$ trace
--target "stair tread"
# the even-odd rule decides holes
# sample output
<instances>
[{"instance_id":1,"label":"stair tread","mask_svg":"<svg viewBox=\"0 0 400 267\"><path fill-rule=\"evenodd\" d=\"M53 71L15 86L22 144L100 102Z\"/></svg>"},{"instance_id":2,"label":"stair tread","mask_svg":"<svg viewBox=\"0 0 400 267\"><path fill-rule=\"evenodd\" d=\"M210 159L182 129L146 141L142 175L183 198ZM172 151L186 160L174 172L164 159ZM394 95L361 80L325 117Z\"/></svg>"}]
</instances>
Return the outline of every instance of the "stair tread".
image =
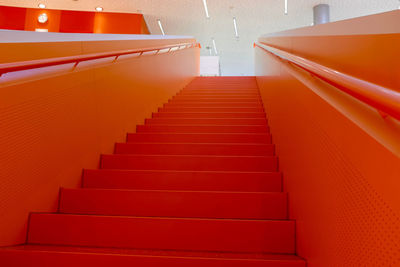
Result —
<instances>
[{"instance_id":1,"label":"stair tread","mask_svg":"<svg viewBox=\"0 0 400 267\"><path fill-rule=\"evenodd\" d=\"M183 257L206 258L216 258L239 259L275 260L274 261L282 260L287 261L303 261L303 259L297 256L289 254L278 254L256 253L241 253L219 252L196 251L174 250L155 250L133 249L107 248L81 247L77 246L41 245L19 245L21 246L6 247L0 248L0 251L13 251L32 252L36 251L45 252L81 253L106 254L135 255L146 256L173 257Z\"/></svg>"},{"instance_id":2,"label":"stair tread","mask_svg":"<svg viewBox=\"0 0 400 267\"><path fill-rule=\"evenodd\" d=\"M60 213L87 214L110 215L149 216L174 217L241 219L287 219L287 194L282 192L239 192L217 191L169 190L144 190L110 189L84 189L61 189L59 209Z\"/></svg>"},{"instance_id":3,"label":"stair tread","mask_svg":"<svg viewBox=\"0 0 400 267\"><path fill-rule=\"evenodd\" d=\"M254 144L238 143L240 144L232 143L166 143L156 142L152 143L148 142L130 142L126 143L116 143L114 151L115 154L147 154L152 155L156 154L161 155L234 155L246 155L250 156L254 155L265 156L273 156L275 148L274 144Z\"/></svg>"},{"instance_id":4,"label":"stair tread","mask_svg":"<svg viewBox=\"0 0 400 267\"><path fill-rule=\"evenodd\" d=\"M269 129L268 125L219 125L187 124L146 124L144 125L137 125L137 132L155 132L176 133L174 132L181 133L234 133L268 133Z\"/></svg>"},{"instance_id":5,"label":"stair tread","mask_svg":"<svg viewBox=\"0 0 400 267\"><path fill-rule=\"evenodd\" d=\"M281 173L277 172L260 172L204 171L179 171L157 170L109 170L101 169L99 170L84 170L83 175L83 186L86 188L112 188L149 189L170 190L172 189L202 191L200 190L213 191L233 191L256 192L280 192L282 189Z\"/></svg>"},{"instance_id":6,"label":"stair tread","mask_svg":"<svg viewBox=\"0 0 400 267\"><path fill-rule=\"evenodd\" d=\"M295 250L295 222L291 220L270 220L236 219L187 218L161 217L110 216L98 215L85 215L50 213L31 213L30 218L27 242L31 244L85 246L129 248L186 250L265 253L282 253L293 254Z\"/></svg>"}]
</instances>

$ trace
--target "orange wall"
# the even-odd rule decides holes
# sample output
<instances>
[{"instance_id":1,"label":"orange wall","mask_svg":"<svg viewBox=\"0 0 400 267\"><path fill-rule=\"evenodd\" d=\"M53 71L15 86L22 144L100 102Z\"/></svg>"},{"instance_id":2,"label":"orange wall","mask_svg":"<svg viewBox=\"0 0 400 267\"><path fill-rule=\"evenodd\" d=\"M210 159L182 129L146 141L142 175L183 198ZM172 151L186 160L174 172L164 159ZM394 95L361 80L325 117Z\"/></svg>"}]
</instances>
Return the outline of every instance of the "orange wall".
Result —
<instances>
[{"instance_id":1,"label":"orange wall","mask_svg":"<svg viewBox=\"0 0 400 267\"><path fill-rule=\"evenodd\" d=\"M31 9L27 9L26 13L25 24L25 30L30 31L34 31L38 28L42 29L46 29L50 32L59 32L60 28L60 23L61 11L59 10L51 10ZM49 18L47 22L43 24L38 22L38 16L43 13L47 14L48 18Z\"/></svg>"},{"instance_id":2,"label":"orange wall","mask_svg":"<svg viewBox=\"0 0 400 267\"><path fill-rule=\"evenodd\" d=\"M347 266L399 266L400 224L400 198L398 192L400 185L400 158L381 145L368 131L360 128L357 119L362 118L371 128L390 127L393 136L400 140L399 123L389 118L385 120L374 110L300 70L286 66L259 48L256 48L256 72L274 141L280 161L280 167L284 175L284 188L289 194L289 217L296 220L297 242L297 253L308 260L308 267ZM331 66L385 85L396 86L392 69L398 59L385 53L394 47L388 47L388 39L398 40L398 33L392 36L362 35L355 34L347 36L286 37L260 38L263 42L276 45ZM347 106L347 114L327 103L324 99L328 99L338 105ZM383 52L383 59L374 61L378 52ZM362 73L359 69L364 69L367 63L367 73ZM389 81L384 80L384 76L389 77Z\"/></svg>"},{"instance_id":3,"label":"orange wall","mask_svg":"<svg viewBox=\"0 0 400 267\"><path fill-rule=\"evenodd\" d=\"M94 18L96 14L97 13L91 12L69 11L62 11L62 14L60 24L60 32L69 33L93 33L94 25Z\"/></svg>"},{"instance_id":4,"label":"orange wall","mask_svg":"<svg viewBox=\"0 0 400 267\"><path fill-rule=\"evenodd\" d=\"M124 141L127 132L135 132L135 125L140 123L192 79L199 71L199 48L192 48L170 53L137 58L121 57L116 64L109 59L90 63L81 63L76 70L72 72L72 65L50 68L35 72L7 74L0 78L0 194L0 245L11 245L25 242L27 220L29 212L51 212L56 211L59 187L78 187L80 183L82 168L98 168L100 153L112 153L114 142ZM86 50L110 50L114 46L114 51L131 42L122 41L113 42L88 42ZM55 45L41 42L41 50L46 51ZM75 53L75 47L71 45L71 53ZM68 46L63 43L63 50L68 50ZM146 46L155 46L153 41Z\"/></svg>"},{"instance_id":5,"label":"orange wall","mask_svg":"<svg viewBox=\"0 0 400 267\"><path fill-rule=\"evenodd\" d=\"M95 33L120 33L121 29L123 29L125 33L130 34L141 33L142 29L142 24L143 16L139 14L134 14L112 13L105 13L101 12L95 14L94 26L93 31Z\"/></svg>"},{"instance_id":6,"label":"orange wall","mask_svg":"<svg viewBox=\"0 0 400 267\"><path fill-rule=\"evenodd\" d=\"M46 39L46 33L30 33L36 36L41 36L40 41L46 41L46 45L45 48L41 42L18 42L6 43L0 42L0 51L7 51L7 53L0 53L0 63L39 59L87 54L88 53L95 53L112 51L117 50L124 50L140 48L153 47L172 44L179 42L183 43L195 40L179 39L165 39L159 40L155 39L131 40L125 40L122 42L117 42L108 40L100 41L94 41L88 38L84 41L65 41L61 42L50 38Z\"/></svg>"},{"instance_id":7,"label":"orange wall","mask_svg":"<svg viewBox=\"0 0 400 267\"><path fill-rule=\"evenodd\" d=\"M97 12L73 11L27 8L12 7L0 6L0 29L24 30L31 31L35 31L35 29L46 29L50 32L85 33L104 33L127 34L150 34L142 14L120 13ZM45 12L48 16L48 22L43 24L38 22L38 16Z\"/></svg>"},{"instance_id":8,"label":"orange wall","mask_svg":"<svg viewBox=\"0 0 400 267\"><path fill-rule=\"evenodd\" d=\"M337 22L325 25L321 25L316 29L320 34L312 36L312 31L309 30L306 35L298 35L294 30L285 36L276 37L277 34L260 38L259 41L261 42L306 58L337 70L374 83L399 91L400 91L400 81L399 77L400 63L399 59L400 53L398 47L400 47L400 29L397 22L400 21L400 10L390 12L341 22ZM383 25L381 29L376 29L373 34L359 34L361 26L358 21L362 23L364 29L375 28L377 18ZM397 32L386 33L385 28L396 28ZM352 34L351 31L353 25L356 30ZM298 29L301 34L305 29ZM334 31L334 35L329 33ZM340 34L342 28L343 34ZM386 24L381 21L386 21Z\"/></svg>"},{"instance_id":9,"label":"orange wall","mask_svg":"<svg viewBox=\"0 0 400 267\"><path fill-rule=\"evenodd\" d=\"M4 6L0 6L0 29L19 30L24 30L25 26L26 9L21 8L17 8Z\"/></svg>"}]
</instances>

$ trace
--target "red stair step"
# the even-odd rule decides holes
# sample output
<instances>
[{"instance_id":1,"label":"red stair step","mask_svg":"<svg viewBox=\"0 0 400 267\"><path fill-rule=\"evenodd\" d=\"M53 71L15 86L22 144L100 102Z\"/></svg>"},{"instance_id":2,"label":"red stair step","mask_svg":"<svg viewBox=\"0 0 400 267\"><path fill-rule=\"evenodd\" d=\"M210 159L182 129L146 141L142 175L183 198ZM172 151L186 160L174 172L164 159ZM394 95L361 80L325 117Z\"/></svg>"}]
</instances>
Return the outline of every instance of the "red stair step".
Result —
<instances>
[{"instance_id":1,"label":"red stair step","mask_svg":"<svg viewBox=\"0 0 400 267\"><path fill-rule=\"evenodd\" d=\"M260 99L260 95L257 93L208 93L210 94L204 93L187 92L184 90L174 96L173 98L196 98L194 97L202 98L232 98L241 99L243 98Z\"/></svg>"},{"instance_id":2,"label":"red stair step","mask_svg":"<svg viewBox=\"0 0 400 267\"><path fill-rule=\"evenodd\" d=\"M305 267L307 263L302 259L293 255L277 254L259 254L237 253L194 252L179 251L124 249L100 248L72 247L64 246L24 245L7 248L0 248L0 259L3 266L12 267L19 267L23 266L36 267L48 267L52 266L63 267L86 267L90 266L103 267L130 267L134 266L147 267L173 266L176 267L202 267L206 266L211 267Z\"/></svg>"},{"instance_id":3,"label":"red stair step","mask_svg":"<svg viewBox=\"0 0 400 267\"><path fill-rule=\"evenodd\" d=\"M215 118L261 118L265 119L266 117L265 113L261 112L228 112L224 113L206 112L159 112L157 113L153 113L152 116L154 118Z\"/></svg>"},{"instance_id":4,"label":"red stair step","mask_svg":"<svg viewBox=\"0 0 400 267\"><path fill-rule=\"evenodd\" d=\"M208 143L117 143L115 146L115 154L122 154L167 155L230 155L253 156L274 156L274 145L270 144L238 144L236 143L232 144L226 143L220 144L212 143L206 144Z\"/></svg>"},{"instance_id":5,"label":"red stair step","mask_svg":"<svg viewBox=\"0 0 400 267\"><path fill-rule=\"evenodd\" d=\"M280 192L282 189L282 178L280 173L276 172L238 172L194 171L182 171L132 170L104 170L84 170L82 184L83 188L103 188L126 189L151 190L176 190L199 191L225 191L248 192Z\"/></svg>"},{"instance_id":6,"label":"red stair step","mask_svg":"<svg viewBox=\"0 0 400 267\"><path fill-rule=\"evenodd\" d=\"M241 252L256 253L295 253L295 221L257 220L209 219L157 218L85 215L55 214L36 214L31 213L27 240L28 244L80 246L149 249L207 251Z\"/></svg>"},{"instance_id":7,"label":"red stair step","mask_svg":"<svg viewBox=\"0 0 400 267\"><path fill-rule=\"evenodd\" d=\"M206 133L152 133L132 133L127 135L127 142L147 142L170 143L258 143L271 144L271 135L268 133Z\"/></svg>"},{"instance_id":8,"label":"red stair step","mask_svg":"<svg viewBox=\"0 0 400 267\"><path fill-rule=\"evenodd\" d=\"M135 190L106 189L62 189L60 196L59 213L106 215L133 216L144 217L164 217L197 218L246 219L269 219L282 220L287 219L287 197L286 193L280 193L230 192L180 191Z\"/></svg>"},{"instance_id":9,"label":"red stair step","mask_svg":"<svg viewBox=\"0 0 400 267\"><path fill-rule=\"evenodd\" d=\"M242 94L260 95L259 90L255 89L248 90L238 89L225 89L221 90L215 89L185 89L178 93L183 94Z\"/></svg>"},{"instance_id":10,"label":"red stair step","mask_svg":"<svg viewBox=\"0 0 400 267\"><path fill-rule=\"evenodd\" d=\"M146 125L216 125L220 126L225 125L267 125L267 121L266 118L153 118L149 119L146 119L145 122Z\"/></svg>"},{"instance_id":11,"label":"red stair step","mask_svg":"<svg viewBox=\"0 0 400 267\"><path fill-rule=\"evenodd\" d=\"M224 126L218 125L159 125L153 124L155 125L139 125L135 128L137 128L137 133L157 133L155 132L162 133L269 133L269 128L265 125L222 125Z\"/></svg>"},{"instance_id":12,"label":"red stair step","mask_svg":"<svg viewBox=\"0 0 400 267\"><path fill-rule=\"evenodd\" d=\"M249 112L260 112L264 113L264 111L263 107L166 107L162 108L159 108L158 111L161 112L178 112L182 113L187 112L203 112L222 113L233 112L237 113L244 112L248 113Z\"/></svg>"},{"instance_id":13,"label":"red stair step","mask_svg":"<svg viewBox=\"0 0 400 267\"><path fill-rule=\"evenodd\" d=\"M233 107L237 108L240 107L261 108L263 107L261 102L254 103L250 102L192 102L188 101L184 102L180 102L175 102L177 103L172 102L164 104L163 107L175 107L173 108L180 107L209 107L220 107L218 108L227 107Z\"/></svg>"},{"instance_id":14,"label":"red stair step","mask_svg":"<svg viewBox=\"0 0 400 267\"><path fill-rule=\"evenodd\" d=\"M266 156L215 156L171 155L130 155L117 154L113 155L101 155L101 168L106 169L158 170L179 170L202 171L245 171L264 172L277 171L278 167L278 162L276 157Z\"/></svg>"},{"instance_id":15,"label":"red stair step","mask_svg":"<svg viewBox=\"0 0 400 267\"><path fill-rule=\"evenodd\" d=\"M190 84L185 87L185 90L208 90L212 89L221 91L226 90L257 90L258 92L258 88L256 83L241 84L233 83L224 83L220 82L216 83L197 83L195 82Z\"/></svg>"},{"instance_id":16,"label":"red stair step","mask_svg":"<svg viewBox=\"0 0 400 267\"><path fill-rule=\"evenodd\" d=\"M176 97L174 98L169 100L168 103L176 103L187 102L200 103L204 102L209 103L215 102L220 103L231 103L231 102L235 103L239 102L242 103L246 103L261 104L261 102L259 98L239 98L241 99L235 98L209 98L189 97Z\"/></svg>"}]
</instances>

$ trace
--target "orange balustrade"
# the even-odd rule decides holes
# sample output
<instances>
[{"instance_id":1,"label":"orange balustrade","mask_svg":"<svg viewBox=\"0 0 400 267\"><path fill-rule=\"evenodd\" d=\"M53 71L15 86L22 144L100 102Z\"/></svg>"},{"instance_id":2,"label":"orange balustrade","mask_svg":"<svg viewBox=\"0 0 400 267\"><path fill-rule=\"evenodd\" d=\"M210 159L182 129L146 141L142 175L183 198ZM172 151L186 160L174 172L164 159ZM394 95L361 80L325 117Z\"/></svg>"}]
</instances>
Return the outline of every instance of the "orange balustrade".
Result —
<instances>
[{"instance_id":1,"label":"orange balustrade","mask_svg":"<svg viewBox=\"0 0 400 267\"><path fill-rule=\"evenodd\" d=\"M11 52L2 56L2 62L9 62L29 60L38 60L47 65L29 65L42 68L5 73L0 78L0 192L0 246L25 243L27 222L29 212L52 212L57 211L59 187L80 187L82 168L97 168L99 164L99 154L112 152L116 141L123 142L127 132L135 132L135 125L141 123L164 102L181 89L199 73L199 50L197 46L165 53L170 47L195 42L191 39L145 40L121 40L115 41L97 41L14 43L1 44ZM72 57L75 61L83 58L92 60L79 63L75 68L73 63L59 65L60 61L60 56ZM168 48L156 55L145 54L139 57L136 52L146 50ZM11 71L10 66L28 67L26 62L2 64L3 70ZM128 49L133 49L134 54L120 55L115 62L115 56ZM101 53L101 57L91 58L93 53Z\"/></svg>"},{"instance_id":2,"label":"orange balustrade","mask_svg":"<svg viewBox=\"0 0 400 267\"><path fill-rule=\"evenodd\" d=\"M339 89L358 99L363 102L376 108L380 111L397 119L400 120L400 93L396 91L365 81L356 78L338 71L298 56L260 43L257 43L253 45L261 48L283 60L302 68Z\"/></svg>"},{"instance_id":3,"label":"orange balustrade","mask_svg":"<svg viewBox=\"0 0 400 267\"><path fill-rule=\"evenodd\" d=\"M298 255L306 258L309 266L396 266L400 264L398 251L400 231L400 199L398 194L400 171L399 145L400 133L399 122L389 117L382 117L376 109L356 99L309 72L256 47L256 73L267 114L283 177L285 191L289 193L289 213L291 219L296 219L296 242ZM393 18L400 18L400 11L324 25L261 37L260 42L323 66L382 87L399 91L397 72L398 59L395 52L400 36L398 32L383 32L388 28L393 29ZM385 25L380 35L378 24ZM375 30L368 34L368 29Z\"/></svg>"}]
</instances>

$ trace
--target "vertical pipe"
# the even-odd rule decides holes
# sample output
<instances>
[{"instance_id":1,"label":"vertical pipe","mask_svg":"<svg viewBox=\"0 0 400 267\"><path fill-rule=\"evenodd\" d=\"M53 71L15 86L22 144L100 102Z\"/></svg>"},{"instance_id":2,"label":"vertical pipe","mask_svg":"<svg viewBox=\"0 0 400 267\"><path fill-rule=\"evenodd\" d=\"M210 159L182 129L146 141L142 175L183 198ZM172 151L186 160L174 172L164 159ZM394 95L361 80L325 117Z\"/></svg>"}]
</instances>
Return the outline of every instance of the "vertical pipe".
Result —
<instances>
[{"instance_id":1,"label":"vertical pipe","mask_svg":"<svg viewBox=\"0 0 400 267\"><path fill-rule=\"evenodd\" d=\"M330 6L327 4L320 4L315 6L314 6L313 10L314 18L314 25L327 23L330 22Z\"/></svg>"}]
</instances>

